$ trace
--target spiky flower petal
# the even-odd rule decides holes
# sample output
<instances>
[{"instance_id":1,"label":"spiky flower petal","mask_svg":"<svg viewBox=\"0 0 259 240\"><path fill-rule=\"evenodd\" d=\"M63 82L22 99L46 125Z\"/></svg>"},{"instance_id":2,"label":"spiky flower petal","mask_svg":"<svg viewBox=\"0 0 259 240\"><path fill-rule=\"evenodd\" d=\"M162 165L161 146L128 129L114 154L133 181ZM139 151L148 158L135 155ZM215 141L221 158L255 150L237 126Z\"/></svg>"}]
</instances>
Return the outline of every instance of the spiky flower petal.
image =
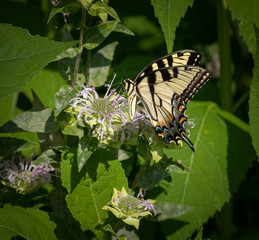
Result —
<instances>
[{"instance_id":1,"label":"spiky flower petal","mask_svg":"<svg viewBox=\"0 0 259 240\"><path fill-rule=\"evenodd\" d=\"M125 125L127 121L125 113L120 108L126 104L126 99L122 96L116 93L116 89L111 89L112 85L112 81L110 84L106 85L108 88L106 93L104 97L100 97L96 91L94 87L84 87L82 91L80 91L76 98L72 99L70 104L73 108L77 115L77 120L84 119L85 123L89 124L92 129L93 135L97 135L101 141L109 140L113 138L115 134L121 127Z\"/></svg>"},{"instance_id":2,"label":"spiky flower petal","mask_svg":"<svg viewBox=\"0 0 259 240\"><path fill-rule=\"evenodd\" d=\"M14 159L12 160L7 160L3 161L0 165L0 173L1 183L7 186L14 188L18 193L22 194L26 194L31 192L37 189L42 185L49 183L51 179L52 174L50 172L56 170L51 167L47 163L43 163L36 165L34 165L32 160L24 159L20 157L17 163Z\"/></svg>"}]
</instances>

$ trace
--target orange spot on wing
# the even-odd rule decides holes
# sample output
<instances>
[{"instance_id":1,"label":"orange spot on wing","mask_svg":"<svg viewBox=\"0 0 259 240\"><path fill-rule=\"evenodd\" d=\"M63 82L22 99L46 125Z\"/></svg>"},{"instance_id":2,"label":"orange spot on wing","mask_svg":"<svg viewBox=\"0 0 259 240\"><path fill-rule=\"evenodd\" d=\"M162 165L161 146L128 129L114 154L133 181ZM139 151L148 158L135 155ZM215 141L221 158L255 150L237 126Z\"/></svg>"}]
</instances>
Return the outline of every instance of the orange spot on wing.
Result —
<instances>
[{"instance_id":1,"label":"orange spot on wing","mask_svg":"<svg viewBox=\"0 0 259 240\"><path fill-rule=\"evenodd\" d=\"M164 139L164 133L158 133L158 136L162 136Z\"/></svg>"},{"instance_id":2,"label":"orange spot on wing","mask_svg":"<svg viewBox=\"0 0 259 240\"><path fill-rule=\"evenodd\" d=\"M183 110L183 106L181 104L178 109L180 110L178 111L182 111Z\"/></svg>"},{"instance_id":3,"label":"orange spot on wing","mask_svg":"<svg viewBox=\"0 0 259 240\"><path fill-rule=\"evenodd\" d=\"M163 127L167 126L166 125L165 122L161 121L160 125Z\"/></svg>"},{"instance_id":4,"label":"orange spot on wing","mask_svg":"<svg viewBox=\"0 0 259 240\"><path fill-rule=\"evenodd\" d=\"M179 97L178 96L177 101L180 101L182 99Z\"/></svg>"},{"instance_id":5,"label":"orange spot on wing","mask_svg":"<svg viewBox=\"0 0 259 240\"><path fill-rule=\"evenodd\" d=\"M173 120L173 116L171 114L169 115L171 122ZM169 119L166 120L169 121Z\"/></svg>"},{"instance_id":6,"label":"orange spot on wing","mask_svg":"<svg viewBox=\"0 0 259 240\"><path fill-rule=\"evenodd\" d=\"M182 116L179 121L181 124L184 120L184 118Z\"/></svg>"}]
</instances>

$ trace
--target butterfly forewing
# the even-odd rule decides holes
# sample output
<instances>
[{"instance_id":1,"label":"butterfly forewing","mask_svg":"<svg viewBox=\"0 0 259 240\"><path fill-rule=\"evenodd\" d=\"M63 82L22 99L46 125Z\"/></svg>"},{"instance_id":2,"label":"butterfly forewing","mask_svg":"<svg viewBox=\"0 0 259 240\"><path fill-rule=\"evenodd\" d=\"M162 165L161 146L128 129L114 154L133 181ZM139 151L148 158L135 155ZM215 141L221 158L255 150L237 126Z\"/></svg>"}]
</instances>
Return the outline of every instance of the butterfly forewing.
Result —
<instances>
[{"instance_id":1,"label":"butterfly forewing","mask_svg":"<svg viewBox=\"0 0 259 240\"><path fill-rule=\"evenodd\" d=\"M144 68L135 78L133 81L137 83L139 81L139 77L143 77L148 74L159 69L171 67L174 67L188 65L197 65L201 59L201 55L198 53L192 50L184 50L180 51L177 51L155 60Z\"/></svg>"},{"instance_id":2,"label":"butterfly forewing","mask_svg":"<svg viewBox=\"0 0 259 240\"><path fill-rule=\"evenodd\" d=\"M207 82L210 77L210 73L204 68L197 66L202 56L193 50L184 50L169 54L152 62L137 75L133 81L128 79L125 82L125 88L128 94L129 112L130 117L133 118L136 106L136 97L139 97L150 116L150 120L154 127L158 135L162 136L166 143L174 142L177 144L181 140L187 143L194 152L193 144L185 134L184 124L187 120L185 115L186 105L203 85Z\"/></svg>"}]
</instances>

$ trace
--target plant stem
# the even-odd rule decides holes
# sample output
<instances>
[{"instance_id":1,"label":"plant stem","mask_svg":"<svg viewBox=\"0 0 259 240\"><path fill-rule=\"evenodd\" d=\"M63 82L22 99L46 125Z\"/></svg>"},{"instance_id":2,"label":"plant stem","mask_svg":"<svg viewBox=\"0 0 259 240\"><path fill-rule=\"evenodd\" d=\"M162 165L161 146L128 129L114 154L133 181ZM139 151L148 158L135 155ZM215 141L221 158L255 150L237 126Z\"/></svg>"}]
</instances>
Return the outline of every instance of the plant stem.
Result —
<instances>
[{"instance_id":1,"label":"plant stem","mask_svg":"<svg viewBox=\"0 0 259 240\"><path fill-rule=\"evenodd\" d=\"M232 113L235 113L238 108L248 99L249 99L249 96L250 92L248 91L246 91L236 102L232 109Z\"/></svg>"},{"instance_id":2,"label":"plant stem","mask_svg":"<svg viewBox=\"0 0 259 240\"><path fill-rule=\"evenodd\" d=\"M151 154L150 154L144 165L142 167L136 176L132 184L131 188L134 189L139 178L143 172L145 168L149 165L152 158L151 159Z\"/></svg>"},{"instance_id":3,"label":"plant stem","mask_svg":"<svg viewBox=\"0 0 259 240\"><path fill-rule=\"evenodd\" d=\"M80 64L81 55L83 50L83 39L85 26L86 14L86 10L84 9L82 9L81 25L80 34L79 43L79 47L78 54L76 59L75 68L73 76L72 86L75 86L77 76Z\"/></svg>"},{"instance_id":4,"label":"plant stem","mask_svg":"<svg viewBox=\"0 0 259 240\"><path fill-rule=\"evenodd\" d=\"M90 72L91 58L91 50L89 50L91 49L87 50L87 62L86 77L86 82L85 84L86 86L89 85L90 76ZM90 15L89 17L88 28L90 28L92 24L92 16Z\"/></svg>"},{"instance_id":5,"label":"plant stem","mask_svg":"<svg viewBox=\"0 0 259 240\"><path fill-rule=\"evenodd\" d=\"M227 3L227 0L217 0L217 24L218 40L220 59L220 71L219 88L221 104L222 109L227 111L231 111L233 103L231 88L232 74L231 50L230 35L230 16ZM233 218L233 211L231 202L225 205L218 214L215 215L216 223L222 240L223 239L231 239L231 229Z\"/></svg>"},{"instance_id":6,"label":"plant stem","mask_svg":"<svg viewBox=\"0 0 259 240\"><path fill-rule=\"evenodd\" d=\"M221 107L225 110L230 111L232 107L233 103L231 91L232 72L231 59L230 35L230 16L227 4L227 0L217 0L217 25L218 39L220 58L220 71L219 88L221 103Z\"/></svg>"}]
</instances>

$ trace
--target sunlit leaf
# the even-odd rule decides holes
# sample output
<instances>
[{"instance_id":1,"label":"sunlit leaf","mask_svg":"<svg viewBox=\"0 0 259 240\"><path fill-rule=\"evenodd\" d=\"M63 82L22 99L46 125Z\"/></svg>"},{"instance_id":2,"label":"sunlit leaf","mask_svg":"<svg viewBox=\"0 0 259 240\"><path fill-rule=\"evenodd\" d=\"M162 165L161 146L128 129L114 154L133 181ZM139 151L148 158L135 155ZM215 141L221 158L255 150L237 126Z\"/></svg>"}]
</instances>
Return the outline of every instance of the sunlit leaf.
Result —
<instances>
[{"instance_id":1,"label":"sunlit leaf","mask_svg":"<svg viewBox=\"0 0 259 240\"><path fill-rule=\"evenodd\" d=\"M0 121L0 125L1 125L5 123L13 117L16 113L16 105L18 96L16 92L15 94L10 95L4 98L1 98L0 101L0 117L1 115Z\"/></svg>"},{"instance_id":2,"label":"sunlit leaf","mask_svg":"<svg viewBox=\"0 0 259 240\"><path fill-rule=\"evenodd\" d=\"M65 84L60 88L56 94L55 109L55 115L57 115L69 105L71 99L77 96L78 90L75 88L73 88L69 85Z\"/></svg>"},{"instance_id":3,"label":"sunlit leaf","mask_svg":"<svg viewBox=\"0 0 259 240\"><path fill-rule=\"evenodd\" d=\"M54 71L46 70L44 69L30 81L28 85L25 87L24 92L32 101L32 94L31 89L33 89L45 107L48 107L54 109L55 107L55 95L56 93L59 89L65 82L61 77L59 73Z\"/></svg>"},{"instance_id":4,"label":"sunlit leaf","mask_svg":"<svg viewBox=\"0 0 259 240\"><path fill-rule=\"evenodd\" d=\"M40 155L34 162L34 164L47 163L55 163L57 162L59 158L57 154L56 154L54 150L50 149L47 150Z\"/></svg>"},{"instance_id":5,"label":"sunlit leaf","mask_svg":"<svg viewBox=\"0 0 259 240\"><path fill-rule=\"evenodd\" d=\"M157 202L159 203L155 203L154 207L155 207L156 214L154 218L152 219L159 221L163 221L167 219L171 219L171 218L180 216L192 210L192 207L173 203L171 202Z\"/></svg>"},{"instance_id":6,"label":"sunlit leaf","mask_svg":"<svg viewBox=\"0 0 259 240\"><path fill-rule=\"evenodd\" d=\"M40 36L33 36L29 34L27 30L20 28L11 26L10 24L0 24L0 35L4 36L1 41L0 50L0 70L1 74L0 83L1 92L0 93L0 98L22 90L26 85L32 78L34 76L39 73L41 69L54 59L59 54L70 47L74 46L77 42L56 42Z\"/></svg>"},{"instance_id":7,"label":"sunlit leaf","mask_svg":"<svg viewBox=\"0 0 259 240\"><path fill-rule=\"evenodd\" d=\"M117 25L118 21L108 21L104 23L103 23L88 29L85 32L85 36L84 47L86 47L88 49L92 49L96 47L105 40L106 37L112 32L116 25Z\"/></svg>"},{"instance_id":8,"label":"sunlit leaf","mask_svg":"<svg viewBox=\"0 0 259 240\"><path fill-rule=\"evenodd\" d=\"M118 32L133 36L135 35L129 28L122 24L118 23L114 29L113 31L116 32Z\"/></svg>"},{"instance_id":9,"label":"sunlit leaf","mask_svg":"<svg viewBox=\"0 0 259 240\"><path fill-rule=\"evenodd\" d=\"M101 209L111 200L113 192L113 188L121 189L123 186L126 187L128 186L127 180L123 168L122 170L121 164L111 152L106 149L99 149L94 152L80 172L78 172L76 157L76 150L72 151L68 149L62 152L61 174L62 184L69 191L66 199L70 210L76 219L87 229L99 232L94 228L103 221L108 215L107 211ZM79 200L81 204L77 204Z\"/></svg>"},{"instance_id":10,"label":"sunlit leaf","mask_svg":"<svg viewBox=\"0 0 259 240\"><path fill-rule=\"evenodd\" d=\"M51 219L47 212L42 211L38 209L26 208L15 206L8 205L0 209L0 220L1 224L0 225L1 239L11 239L12 237L19 236L23 237L25 239L34 240L53 239L57 239L55 232L57 226Z\"/></svg>"},{"instance_id":11,"label":"sunlit leaf","mask_svg":"<svg viewBox=\"0 0 259 240\"><path fill-rule=\"evenodd\" d=\"M82 171L81 170L93 153L97 150L98 144L98 139L94 137L88 138L90 137L86 136L84 137L83 137L79 140L77 152L77 157L78 171Z\"/></svg>"},{"instance_id":12,"label":"sunlit leaf","mask_svg":"<svg viewBox=\"0 0 259 240\"><path fill-rule=\"evenodd\" d=\"M108 75L109 73L110 65L113 59L115 49L118 43L114 41L114 43L109 44L104 47L97 52L93 57L91 62L90 75L90 79L89 81L90 85L93 85L98 87L104 85L104 84L107 80Z\"/></svg>"},{"instance_id":13,"label":"sunlit leaf","mask_svg":"<svg viewBox=\"0 0 259 240\"><path fill-rule=\"evenodd\" d=\"M24 112L21 114L15 117L0 128L0 132L5 133L30 132L39 132L43 133L48 132L48 133L53 132L57 130L57 125L54 121L54 114L52 109L45 109L41 111L30 111Z\"/></svg>"},{"instance_id":14,"label":"sunlit leaf","mask_svg":"<svg viewBox=\"0 0 259 240\"><path fill-rule=\"evenodd\" d=\"M106 14L109 15L119 22L120 21L119 17L114 9L101 1L97 1L96 3L91 4L89 11L88 10L89 14L90 14L94 16L102 14Z\"/></svg>"},{"instance_id":15,"label":"sunlit leaf","mask_svg":"<svg viewBox=\"0 0 259 240\"><path fill-rule=\"evenodd\" d=\"M229 200L230 195L227 174L227 157L228 137L226 124L212 109L217 105L213 103L188 103L187 115L191 118L195 118L195 128L191 130L191 139L194 144L195 152L194 154L185 143L181 149L170 150L164 149L167 156L178 160L182 160L183 164L192 171L192 174L171 174L172 182L161 181L158 185L164 189L164 192L157 198L157 202L162 201L166 202L171 201L175 203L192 207L193 210L181 216L177 217L177 221L181 221L184 225L175 224L165 221L162 224L163 231L167 234L168 239L185 239L192 235L193 232L209 219L216 211L221 209L225 202Z\"/></svg>"}]
</instances>

